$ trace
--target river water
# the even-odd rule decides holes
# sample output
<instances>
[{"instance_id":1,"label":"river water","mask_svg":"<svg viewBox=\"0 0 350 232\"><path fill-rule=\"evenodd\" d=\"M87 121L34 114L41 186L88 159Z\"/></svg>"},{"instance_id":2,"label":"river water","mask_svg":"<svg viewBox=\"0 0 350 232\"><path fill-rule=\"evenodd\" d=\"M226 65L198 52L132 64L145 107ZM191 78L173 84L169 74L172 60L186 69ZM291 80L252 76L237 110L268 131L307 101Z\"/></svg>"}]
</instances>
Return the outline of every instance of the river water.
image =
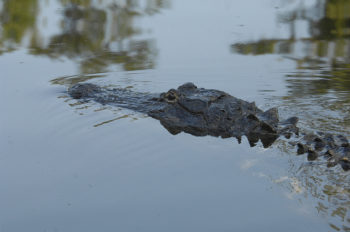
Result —
<instances>
[{"instance_id":1,"label":"river water","mask_svg":"<svg viewBox=\"0 0 350 232\"><path fill-rule=\"evenodd\" d=\"M350 231L350 176L339 167L326 168L326 160L320 159L309 163L305 156L296 156L295 149L281 141L266 149L260 144L252 148L244 138L240 145L236 140L211 137L197 137L183 133L173 136L156 120L126 109L89 102L82 103L67 97L67 87L76 82L90 82L105 86L121 87L143 92L162 92L190 81L201 87L219 89L248 101L254 101L261 109L277 106L282 118L295 115L300 117L300 128L350 135L350 1L254 0L240 1L176 0L4 0L0 4L0 63L1 67L0 92L0 232L35 231L126 231L130 232L153 231Z\"/></svg>"}]
</instances>

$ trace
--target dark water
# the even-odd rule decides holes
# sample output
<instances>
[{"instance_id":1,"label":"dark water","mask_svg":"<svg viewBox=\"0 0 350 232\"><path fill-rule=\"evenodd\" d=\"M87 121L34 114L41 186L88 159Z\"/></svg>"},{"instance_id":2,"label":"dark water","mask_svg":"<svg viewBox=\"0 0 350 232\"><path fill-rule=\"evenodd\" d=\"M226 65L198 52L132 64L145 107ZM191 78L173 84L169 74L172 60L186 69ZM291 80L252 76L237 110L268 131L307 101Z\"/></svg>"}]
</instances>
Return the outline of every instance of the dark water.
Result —
<instances>
[{"instance_id":1,"label":"dark water","mask_svg":"<svg viewBox=\"0 0 350 232\"><path fill-rule=\"evenodd\" d=\"M69 98L66 91L70 84L86 81L106 86L124 87L143 92L161 92L190 81L201 87L220 89L249 101L255 101L260 108L279 107L281 117L300 116L300 126L307 129L350 135L350 0L298 1L250 0L246 1L116 0L4 0L0 2L0 62L2 73L0 79L0 148L0 232L29 231L350 231L350 176L338 166L327 170L324 159L308 162L304 156L296 156L293 148L282 141L265 150L261 144L251 148L245 139L240 145L235 140L209 137L196 137L188 134L170 135L157 121L142 114L116 107L104 106L91 102L83 104Z\"/></svg>"}]
</instances>

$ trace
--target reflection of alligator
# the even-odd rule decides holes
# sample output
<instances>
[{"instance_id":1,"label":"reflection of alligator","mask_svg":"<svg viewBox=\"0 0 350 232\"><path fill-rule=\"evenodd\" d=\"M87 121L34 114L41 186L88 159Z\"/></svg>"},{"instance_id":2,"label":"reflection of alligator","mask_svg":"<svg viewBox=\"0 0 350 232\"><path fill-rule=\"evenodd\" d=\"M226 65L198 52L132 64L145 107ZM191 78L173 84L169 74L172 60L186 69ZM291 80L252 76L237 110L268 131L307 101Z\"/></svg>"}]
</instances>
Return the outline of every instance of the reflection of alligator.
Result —
<instances>
[{"instance_id":1,"label":"reflection of alligator","mask_svg":"<svg viewBox=\"0 0 350 232\"><path fill-rule=\"evenodd\" d=\"M179 133L183 131L198 136L212 135L213 136L220 136L224 138L235 137L240 141L242 136L246 136L253 147L260 139L265 148L269 146L281 135L289 139L293 135L299 136L299 130L296 125L298 120L296 116L283 121L279 121L278 112L276 108L272 108L266 111L263 111L256 107L255 103L250 103L232 96L222 91L200 88L191 83L187 83L165 93L157 94L152 94L135 92L125 89L106 89L93 84L86 83L73 85L67 92L75 99L92 99L97 102L104 104L112 104L147 114L152 117L158 119L161 123L170 133L175 134ZM321 134L317 135L306 135L298 145L298 153L308 153L308 160L315 160L323 149L330 159L329 165L340 163L343 169L349 169L349 164L350 150L348 140L343 136L335 136L327 134Z\"/></svg>"}]
</instances>

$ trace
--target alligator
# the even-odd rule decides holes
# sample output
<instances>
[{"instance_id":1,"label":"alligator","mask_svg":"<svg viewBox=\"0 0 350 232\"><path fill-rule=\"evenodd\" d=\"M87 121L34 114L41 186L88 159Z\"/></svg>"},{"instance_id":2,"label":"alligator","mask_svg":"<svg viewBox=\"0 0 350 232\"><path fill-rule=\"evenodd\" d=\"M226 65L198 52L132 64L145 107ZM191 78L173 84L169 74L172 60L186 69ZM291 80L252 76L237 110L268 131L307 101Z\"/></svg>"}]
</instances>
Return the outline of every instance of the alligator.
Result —
<instances>
[{"instance_id":1,"label":"alligator","mask_svg":"<svg viewBox=\"0 0 350 232\"><path fill-rule=\"evenodd\" d=\"M340 164L344 170L350 170L350 148L349 143L346 137L342 135L334 135L320 132L316 133L300 133L297 126L298 118L294 116L284 120L279 120L278 108L272 108L265 111L257 107L255 103L242 100L222 91L211 89L199 88L192 83L186 83L180 86L176 89L171 89L165 93L155 94L137 92L122 88L106 88L90 83L79 83L72 86L68 89L68 93L73 99L90 100L103 104L111 104L146 114L153 118L157 119L171 134L177 134L183 132L198 136L205 136L207 135L224 138L235 137L240 144L242 136L246 136L251 146L255 146L259 140L265 148L271 146L280 136L289 139L292 137L297 139L290 143L297 147L297 153L302 154L307 153L309 161L317 159L320 155L326 157L328 161L328 168Z\"/></svg>"}]
</instances>

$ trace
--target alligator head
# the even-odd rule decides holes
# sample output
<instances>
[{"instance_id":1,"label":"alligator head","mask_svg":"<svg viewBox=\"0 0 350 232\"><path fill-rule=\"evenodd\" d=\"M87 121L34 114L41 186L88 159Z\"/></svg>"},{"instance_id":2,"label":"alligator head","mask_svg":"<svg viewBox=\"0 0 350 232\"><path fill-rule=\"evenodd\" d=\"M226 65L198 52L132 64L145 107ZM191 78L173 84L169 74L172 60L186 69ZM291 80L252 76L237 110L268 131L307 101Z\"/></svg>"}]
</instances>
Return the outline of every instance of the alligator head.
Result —
<instances>
[{"instance_id":1,"label":"alligator head","mask_svg":"<svg viewBox=\"0 0 350 232\"><path fill-rule=\"evenodd\" d=\"M152 117L158 119L161 123L170 133L175 134L179 133L183 131L194 135L201 136L209 135L214 136L220 136L224 138L231 137L235 137L240 141L242 135L246 135L252 146L260 139L265 147L271 145L277 138L281 134L287 135L291 133L297 133L298 131L296 126L297 118L292 118L283 122L279 122L278 112L275 107L265 112L256 107L255 103L250 103L234 97L222 91L209 89L199 88L192 83L187 83L180 86L176 89L171 89L167 92L161 94L156 101L166 103L161 107L147 113Z\"/></svg>"}]
</instances>

